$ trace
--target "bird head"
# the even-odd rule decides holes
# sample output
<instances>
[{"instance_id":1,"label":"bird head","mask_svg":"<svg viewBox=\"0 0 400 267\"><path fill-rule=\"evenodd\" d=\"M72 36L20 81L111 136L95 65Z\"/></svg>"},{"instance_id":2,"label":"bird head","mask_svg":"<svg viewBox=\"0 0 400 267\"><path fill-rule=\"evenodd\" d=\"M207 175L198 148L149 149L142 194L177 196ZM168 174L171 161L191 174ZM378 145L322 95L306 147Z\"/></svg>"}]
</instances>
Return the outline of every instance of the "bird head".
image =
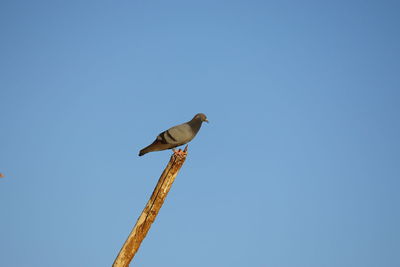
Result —
<instances>
[{"instance_id":1,"label":"bird head","mask_svg":"<svg viewBox=\"0 0 400 267\"><path fill-rule=\"evenodd\" d=\"M194 119L199 119L203 122L205 122L209 123L209 122L205 114L201 113L199 113L195 115Z\"/></svg>"}]
</instances>

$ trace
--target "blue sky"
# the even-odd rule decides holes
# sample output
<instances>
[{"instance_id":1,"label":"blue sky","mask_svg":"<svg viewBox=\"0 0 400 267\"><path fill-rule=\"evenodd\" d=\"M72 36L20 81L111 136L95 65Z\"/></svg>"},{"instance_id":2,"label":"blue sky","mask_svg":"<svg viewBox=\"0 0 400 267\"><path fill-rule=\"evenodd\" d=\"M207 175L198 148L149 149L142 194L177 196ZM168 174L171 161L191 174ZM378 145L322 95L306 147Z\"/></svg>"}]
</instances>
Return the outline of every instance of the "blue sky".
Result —
<instances>
[{"instance_id":1,"label":"blue sky","mask_svg":"<svg viewBox=\"0 0 400 267\"><path fill-rule=\"evenodd\" d=\"M189 146L189 155L163 207L134 260L135 266L201 267L205 266L256 267L345 267L400 266L400 193L400 125L400 70L399 3L394 1L207 1L1 1L0 6L0 171L7 177L0 179L0 199L2 214L0 222L0 265L12 267L39 266L110 266L142 210L171 154L168 150L137 157L139 150L153 141L159 132L190 119L198 112L206 113L211 123L204 126Z\"/></svg>"}]
</instances>

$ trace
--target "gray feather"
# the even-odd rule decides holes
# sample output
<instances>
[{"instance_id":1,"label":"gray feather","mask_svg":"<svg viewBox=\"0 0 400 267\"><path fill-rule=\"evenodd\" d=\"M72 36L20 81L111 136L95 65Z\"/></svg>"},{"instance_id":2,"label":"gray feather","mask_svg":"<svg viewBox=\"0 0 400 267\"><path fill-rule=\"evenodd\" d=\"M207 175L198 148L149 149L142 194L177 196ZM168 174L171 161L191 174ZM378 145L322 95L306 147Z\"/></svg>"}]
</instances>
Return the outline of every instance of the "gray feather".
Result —
<instances>
[{"instance_id":1,"label":"gray feather","mask_svg":"<svg viewBox=\"0 0 400 267\"><path fill-rule=\"evenodd\" d=\"M156 151L164 150L174 148L185 144L189 142L195 137L199 130L201 126L203 121L209 122L208 121L205 115L201 113L195 115L193 119L187 122L173 127L159 134L154 142L145 148L140 151L139 156L143 155L149 152Z\"/></svg>"}]
</instances>

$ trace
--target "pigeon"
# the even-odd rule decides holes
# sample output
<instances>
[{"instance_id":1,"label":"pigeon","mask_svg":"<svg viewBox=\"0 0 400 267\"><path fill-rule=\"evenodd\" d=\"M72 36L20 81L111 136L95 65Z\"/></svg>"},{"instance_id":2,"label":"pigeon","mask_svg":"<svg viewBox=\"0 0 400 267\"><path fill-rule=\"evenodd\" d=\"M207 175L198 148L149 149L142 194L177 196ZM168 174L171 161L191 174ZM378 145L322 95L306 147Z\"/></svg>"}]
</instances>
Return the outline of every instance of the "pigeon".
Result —
<instances>
[{"instance_id":1,"label":"pigeon","mask_svg":"<svg viewBox=\"0 0 400 267\"><path fill-rule=\"evenodd\" d=\"M139 156L142 156L148 152L159 151L170 149L186 144L194 138L198 132L203 122L208 122L206 115L202 113L197 113L193 118L193 119L187 122L173 127L159 134L154 142L148 146L139 151Z\"/></svg>"}]
</instances>

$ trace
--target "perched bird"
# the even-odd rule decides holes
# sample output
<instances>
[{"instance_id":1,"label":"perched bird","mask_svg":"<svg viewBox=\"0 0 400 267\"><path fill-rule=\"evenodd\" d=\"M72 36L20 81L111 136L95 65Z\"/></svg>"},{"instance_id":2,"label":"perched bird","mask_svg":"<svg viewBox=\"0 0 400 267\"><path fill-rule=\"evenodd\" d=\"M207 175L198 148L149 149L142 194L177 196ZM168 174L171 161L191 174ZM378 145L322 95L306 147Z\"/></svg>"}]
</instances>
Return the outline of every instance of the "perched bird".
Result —
<instances>
[{"instance_id":1,"label":"perched bird","mask_svg":"<svg viewBox=\"0 0 400 267\"><path fill-rule=\"evenodd\" d=\"M169 149L173 149L174 148L185 144L191 141L195 137L199 130L203 122L208 122L206 115L202 113L197 113L193 118L193 119L187 122L173 127L159 134L154 142L148 146L139 151L139 157L149 152L158 151Z\"/></svg>"}]
</instances>

